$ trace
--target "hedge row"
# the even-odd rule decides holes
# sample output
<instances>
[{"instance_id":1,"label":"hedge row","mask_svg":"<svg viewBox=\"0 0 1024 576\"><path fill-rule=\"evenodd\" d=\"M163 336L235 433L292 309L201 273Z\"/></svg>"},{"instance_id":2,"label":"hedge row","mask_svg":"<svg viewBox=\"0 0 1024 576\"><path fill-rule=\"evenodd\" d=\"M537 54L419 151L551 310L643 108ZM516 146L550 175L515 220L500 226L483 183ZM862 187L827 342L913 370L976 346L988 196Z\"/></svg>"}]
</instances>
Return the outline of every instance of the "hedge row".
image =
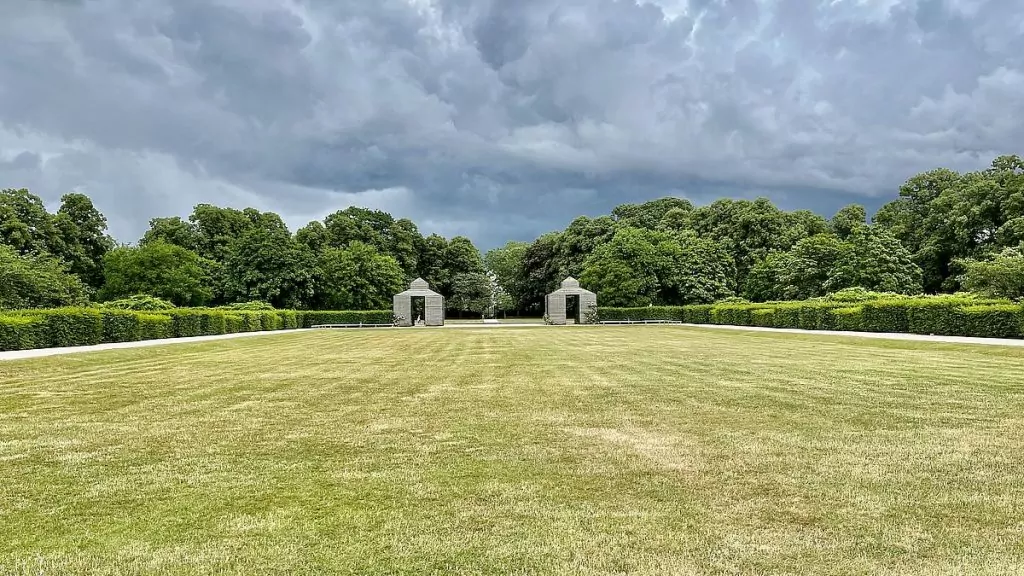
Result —
<instances>
[{"instance_id":1,"label":"hedge row","mask_svg":"<svg viewBox=\"0 0 1024 576\"><path fill-rule=\"evenodd\" d=\"M313 312L282 310L177 309L154 311L137 311L101 308L62 308L41 310L24 310L0 313L0 351L75 346L157 339L305 328L320 324L379 323L392 323L392 311L341 311Z\"/></svg>"},{"instance_id":2,"label":"hedge row","mask_svg":"<svg viewBox=\"0 0 1024 576\"><path fill-rule=\"evenodd\" d=\"M1003 301L948 297L906 298L865 302L853 305L849 303L816 301L757 304L726 304L671 307L623 308L598 308L599 320L666 320L697 324L709 324L826 330L905 333L1003 338L1024 338L1024 306Z\"/></svg>"}]
</instances>

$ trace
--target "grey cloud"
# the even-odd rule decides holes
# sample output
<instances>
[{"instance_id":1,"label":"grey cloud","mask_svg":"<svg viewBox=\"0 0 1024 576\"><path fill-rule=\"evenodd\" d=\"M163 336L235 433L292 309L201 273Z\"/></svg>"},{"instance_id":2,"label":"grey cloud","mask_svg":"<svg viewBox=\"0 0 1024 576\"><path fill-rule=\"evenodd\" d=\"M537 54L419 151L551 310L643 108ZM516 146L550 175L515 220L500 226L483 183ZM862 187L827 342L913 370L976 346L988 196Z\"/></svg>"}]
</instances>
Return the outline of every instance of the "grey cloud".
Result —
<instances>
[{"instance_id":1,"label":"grey cloud","mask_svg":"<svg viewBox=\"0 0 1024 576\"><path fill-rule=\"evenodd\" d=\"M1024 135L1024 7L1014 0L920 0L814 3L804 0L670 1L636 3L628 0L386 0L371 2L271 0L8 2L0 9L0 36L9 48L0 53L0 186L31 186L52 201L73 187L93 193L121 240L135 240L153 215L187 214L196 202L259 206L280 212L292 226L355 202L415 218L426 231L469 234L485 247L559 228L580 213L603 213L617 204L675 193L703 203L721 194L745 198L765 193L789 208L811 207L827 214L851 200L876 206L912 173L938 166L972 170L1013 149Z\"/></svg>"}]
</instances>

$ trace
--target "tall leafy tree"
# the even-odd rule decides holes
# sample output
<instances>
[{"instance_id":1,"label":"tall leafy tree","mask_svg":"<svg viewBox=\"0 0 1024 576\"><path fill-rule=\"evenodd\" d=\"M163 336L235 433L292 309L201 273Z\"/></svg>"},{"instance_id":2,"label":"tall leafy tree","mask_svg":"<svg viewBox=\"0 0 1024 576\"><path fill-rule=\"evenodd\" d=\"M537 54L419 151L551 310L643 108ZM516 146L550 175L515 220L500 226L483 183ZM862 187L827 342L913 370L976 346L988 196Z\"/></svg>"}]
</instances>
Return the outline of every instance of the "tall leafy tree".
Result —
<instances>
[{"instance_id":1,"label":"tall leafy tree","mask_svg":"<svg viewBox=\"0 0 1024 576\"><path fill-rule=\"evenodd\" d=\"M788 250L799 238L789 232L787 225L792 221L766 198L759 198L753 201L722 199L696 209L691 218L692 229L702 237L718 241L728 250L737 267L737 285L741 290L751 268L759 261L773 251Z\"/></svg>"},{"instance_id":2,"label":"tall leafy tree","mask_svg":"<svg viewBox=\"0 0 1024 576\"><path fill-rule=\"evenodd\" d=\"M446 302L448 309L482 314L490 307L492 292L490 279L482 272L465 272L456 274L453 278L450 297Z\"/></svg>"},{"instance_id":3,"label":"tall leafy tree","mask_svg":"<svg viewBox=\"0 0 1024 576\"><path fill-rule=\"evenodd\" d=\"M582 274L584 261L596 249L601 245L611 240L619 226L612 218L605 216L597 218L578 217L560 235L556 266L558 271L558 276L563 279L569 276L578 277Z\"/></svg>"},{"instance_id":4,"label":"tall leafy tree","mask_svg":"<svg viewBox=\"0 0 1024 576\"><path fill-rule=\"evenodd\" d=\"M150 220L150 226L138 244L145 245L152 242L161 241L193 251L198 253L200 241L196 227L193 223L177 217L154 218Z\"/></svg>"},{"instance_id":5,"label":"tall leafy tree","mask_svg":"<svg viewBox=\"0 0 1024 576\"><path fill-rule=\"evenodd\" d=\"M449 299L454 295L455 278L462 274L484 274L484 268L482 256L471 240L462 236L457 236L448 241L443 256L443 263L447 281L441 283L437 290Z\"/></svg>"},{"instance_id":6,"label":"tall leafy tree","mask_svg":"<svg viewBox=\"0 0 1024 576\"><path fill-rule=\"evenodd\" d=\"M665 197L640 204L623 204L613 209L611 216L621 227L633 227L654 230L658 229L667 214L675 209L688 213L694 209L693 205L689 200L673 197Z\"/></svg>"},{"instance_id":7,"label":"tall leafy tree","mask_svg":"<svg viewBox=\"0 0 1024 576\"><path fill-rule=\"evenodd\" d=\"M629 306L642 306L650 304L674 305L711 302L734 294L732 283L734 270L731 258L725 250L715 242L701 238L689 231L677 235L637 228L623 228L618 231L610 242L599 247L586 262L582 281L598 294L599 301Z\"/></svg>"},{"instance_id":8,"label":"tall leafy tree","mask_svg":"<svg viewBox=\"0 0 1024 576\"><path fill-rule=\"evenodd\" d=\"M392 296L403 289L405 275L398 262L392 257L381 253L373 247L360 241L353 241L344 248L328 248L320 255L320 267L321 275L316 292L315 302L322 308L340 310L361 310L386 309L392 307Z\"/></svg>"},{"instance_id":9,"label":"tall leafy tree","mask_svg":"<svg viewBox=\"0 0 1024 576\"><path fill-rule=\"evenodd\" d=\"M312 221L304 227L298 230L296 234L296 240L314 253L320 254L329 245L329 241L326 229L322 223L318 221Z\"/></svg>"},{"instance_id":10,"label":"tall leafy tree","mask_svg":"<svg viewBox=\"0 0 1024 576\"><path fill-rule=\"evenodd\" d=\"M524 308L534 312L540 312L543 308L544 299L547 294L556 289L559 283L565 277L560 277L561 272L558 261L560 252L561 234L556 232L542 235L529 245L523 256L521 274Z\"/></svg>"},{"instance_id":11,"label":"tall leafy tree","mask_svg":"<svg viewBox=\"0 0 1024 576\"><path fill-rule=\"evenodd\" d=\"M140 295L153 296L167 300L178 306L200 306L209 303L213 296L208 262L190 250L158 239L137 247L118 247L106 254L104 261L104 274L106 281L99 294L101 300L111 300Z\"/></svg>"},{"instance_id":12,"label":"tall leafy tree","mask_svg":"<svg viewBox=\"0 0 1024 576\"><path fill-rule=\"evenodd\" d=\"M88 196L78 193L70 193L62 197L60 206L53 222L57 235L61 238L57 255L67 263L71 272L77 275L88 285L95 289L103 285L103 258L114 246L114 241L107 233L107 221L103 214L96 208Z\"/></svg>"},{"instance_id":13,"label":"tall leafy tree","mask_svg":"<svg viewBox=\"0 0 1024 576\"><path fill-rule=\"evenodd\" d=\"M962 279L963 286L968 290L989 297L1019 299L1024 298L1024 252L1019 248L1006 248L989 258L981 259L967 259L961 262L961 267L965 270Z\"/></svg>"},{"instance_id":14,"label":"tall leafy tree","mask_svg":"<svg viewBox=\"0 0 1024 576\"><path fill-rule=\"evenodd\" d=\"M867 225L867 217L865 208L860 205L853 204L840 209L829 222L829 228L831 232L841 239L848 238L854 231Z\"/></svg>"},{"instance_id":15,"label":"tall leafy tree","mask_svg":"<svg viewBox=\"0 0 1024 576\"><path fill-rule=\"evenodd\" d=\"M420 243L417 256L418 277L426 280L435 291L439 291L450 282L451 276L446 267L446 254L449 242L438 234L431 234Z\"/></svg>"},{"instance_id":16,"label":"tall leafy tree","mask_svg":"<svg viewBox=\"0 0 1024 576\"><path fill-rule=\"evenodd\" d=\"M228 248L229 255L223 266L225 297L236 302L257 300L270 303L278 308L305 308L314 295L314 279L317 271L313 254L285 231L262 228L252 228L234 240Z\"/></svg>"},{"instance_id":17,"label":"tall leafy tree","mask_svg":"<svg viewBox=\"0 0 1024 576\"><path fill-rule=\"evenodd\" d=\"M66 265L54 257L47 254L22 254L12 246L0 245L0 309L45 308L85 304L87 300L86 287L77 276L68 272Z\"/></svg>"},{"instance_id":18,"label":"tall leafy tree","mask_svg":"<svg viewBox=\"0 0 1024 576\"><path fill-rule=\"evenodd\" d=\"M63 247L61 239L53 223L53 217L47 211L41 198L25 189L0 189L0 244L12 247L21 254L35 253L40 254L46 253L55 254L60 253Z\"/></svg>"},{"instance_id":19,"label":"tall leafy tree","mask_svg":"<svg viewBox=\"0 0 1024 576\"><path fill-rule=\"evenodd\" d=\"M523 242L510 241L502 247L490 250L484 255L485 267L492 274L499 291L508 298L502 300L502 309L507 311L526 307L526 281L524 277L523 262L530 244Z\"/></svg>"},{"instance_id":20,"label":"tall leafy tree","mask_svg":"<svg viewBox=\"0 0 1024 576\"><path fill-rule=\"evenodd\" d=\"M237 239L256 227L252 215L236 209L219 207L208 204L200 204L195 207L189 220L195 228L197 234L198 254L219 263L224 263L233 255L232 248Z\"/></svg>"}]
</instances>

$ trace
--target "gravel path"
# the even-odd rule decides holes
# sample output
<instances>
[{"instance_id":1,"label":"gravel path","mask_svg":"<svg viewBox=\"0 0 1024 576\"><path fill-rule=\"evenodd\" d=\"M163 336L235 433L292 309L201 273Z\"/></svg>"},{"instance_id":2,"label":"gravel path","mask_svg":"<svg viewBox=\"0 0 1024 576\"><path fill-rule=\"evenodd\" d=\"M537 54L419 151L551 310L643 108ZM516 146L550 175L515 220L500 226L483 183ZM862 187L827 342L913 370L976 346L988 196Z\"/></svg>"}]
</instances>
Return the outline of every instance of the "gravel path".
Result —
<instances>
[{"instance_id":1,"label":"gravel path","mask_svg":"<svg viewBox=\"0 0 1024 576\"><path fill-rule=\"evenodd\" d=\"M815 331L792 329L695 324L651 324L662 326L682 326L705 329L797 334L930 342L961 344L986 345L1024 347L1024 340L910 334L833 331ZM313 329L298 329L298 330L255 332L223 335L151 340L135 342L115 343L87 346L0 352L0 361L34 358L76 353L188 343L222 340L236 338L280 335L286 333L306 332ZM543 324L512 323L504 324L460 324L448 324L444 328L455 329L530 328L549 327ZM639 324L617 324L603 326L620 327L643 326ZM581 328L594 327L585 325L577 325Z\"/></svg>"}]
</instances>

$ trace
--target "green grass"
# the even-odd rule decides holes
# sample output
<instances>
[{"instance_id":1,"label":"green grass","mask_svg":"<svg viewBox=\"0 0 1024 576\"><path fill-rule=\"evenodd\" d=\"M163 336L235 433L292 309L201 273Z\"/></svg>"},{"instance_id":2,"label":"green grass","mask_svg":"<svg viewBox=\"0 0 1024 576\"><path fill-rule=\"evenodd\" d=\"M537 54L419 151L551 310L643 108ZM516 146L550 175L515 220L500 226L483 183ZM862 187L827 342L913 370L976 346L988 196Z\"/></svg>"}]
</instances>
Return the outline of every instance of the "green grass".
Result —
<instances>
[{"instance_id":1,"label":"green grass","mask_svg":"<svg viewBox=\"0 0 1024 576\"><path fill-rule=\"evenodd\" d=\"M1016 574L1024 568L1024 350L661 327L325 331L74 355L0 364L0 574Z\"/></svg>"}]
</instances>

